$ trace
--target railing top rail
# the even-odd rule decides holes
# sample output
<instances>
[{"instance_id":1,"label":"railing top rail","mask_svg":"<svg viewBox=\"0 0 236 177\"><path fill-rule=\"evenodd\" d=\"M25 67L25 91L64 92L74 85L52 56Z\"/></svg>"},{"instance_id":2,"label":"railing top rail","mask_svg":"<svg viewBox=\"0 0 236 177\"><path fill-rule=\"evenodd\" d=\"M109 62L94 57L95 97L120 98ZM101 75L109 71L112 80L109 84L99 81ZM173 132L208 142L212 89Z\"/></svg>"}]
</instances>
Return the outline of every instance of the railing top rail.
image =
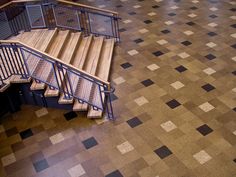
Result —
<instances>
[{"instance_id":1,"label":"railing top rail","mask_svg":"<svg viewBox=\"0 0 236 177\"><path fill-rule=\"evenodd\" d=\"M117 16L118 16L118 13L114 11L103 9L94 7L87 5L82 4L68 1L64 0L56 0L57 2L64 3L66 4L75 6L80 7L87 8L92 10L96 10L102 12L109 13L114 16L114 15ZM1 6L0 5L0 9L2 9L12 4L18 3L31 2L39 2L42 0L14 0L12 1L7 3Z\"/></svg>"},{"instance_id":2,"label":"railing top rail","mask_svg":"<svg viewBox=\"0 0 236 177\"><path fill-rule=\"evenodd\" d=\"M91 78L96 80L108 86L109 89L110 87L110 83L106 81L101 79L101 78L94 76L89 73L87 73L87 72L75 67L70 64L68 64L59 59L49 55L49 54L46 53L38 50L30 46L29 46L26 44L16 40L0 40L0 44L10 44L14 43L15 44L19 44L34 51L43 55L51 59L53 59L53 60L63 64L64 65L75 70L76 71L80 72L82 74L86 75Z\"/></svg>"}]
</instances>

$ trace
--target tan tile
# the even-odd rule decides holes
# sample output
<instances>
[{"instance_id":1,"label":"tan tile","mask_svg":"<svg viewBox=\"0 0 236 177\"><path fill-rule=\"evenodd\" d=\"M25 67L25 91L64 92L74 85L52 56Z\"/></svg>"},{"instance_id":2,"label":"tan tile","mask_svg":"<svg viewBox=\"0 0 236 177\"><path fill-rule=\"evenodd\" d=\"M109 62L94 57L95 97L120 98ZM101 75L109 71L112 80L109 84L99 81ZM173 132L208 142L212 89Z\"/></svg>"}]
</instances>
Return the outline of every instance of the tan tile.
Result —
<instances>
[{"instance_id":1,"label":"tan tile","mask_svg":"<svg viewBox=\"0 0 236 177\"><path fill-rule=\"evenodd\" d=\"M42 109L37 110L35 113L37 117L41 117L48 114L48 110L46 108L42 108Z\"/></svg>"},{"instance_id":2,"label":"tan tile","mask_svg":"<svg viewBox=\"0 0 236 177\"><path fill-rule=\"evenodd\" d=\"M187 54L189 53L183 52L179 54L178 55L178 56L184 59L185 58L189 57L191 55Z\"/></svg>"},{"instance_id":3,"label":"tan tile","mask_svg":"<svg viewBox=\"0 0 236 177\"><path fill-rule=\"evenodd\" d=\"M184 84L179 81L177 81L171 84L171 86L177 90L185 86L184 85Z\"/></svg>"},{"instance_id":4,"label":"tan tile","mask_svg":"<svg viewBox=\"0 0 236 177\"><path fill-rule=\"evenodd\" d=\"M120 154L125 154L133 150L135 148L127 141L119 145L117 145L117 149L122 153Z\"/></svg>"},{"instance_id":5,"label":"tan tile","mask_svg":"<svg viewBox=\"0 0 236 177\"><path fill-rule=\"evenodd\" d=\"M115 79L113 79L114 83L118 85L125 82L125 79L122 77L118 77Z\"/></svg>"},{"instance_id":6,"label":"tan tile","mask_svg":"<svg viewBox=\"0 0 236 177\"><path fill-rule=\"evenodd\" d=\"M79 177L85 174L86 173L82 166L80 165L82 164L79 164L75 166L69 169L68 168L68 173L69 173L71 177Z\"/></svg>"},{"instance_id":7,"label":"tan tile","mask_svg":"<svg viewBox=\"0 0 236 177\"><path fill-rule=\"evenodd\" d=\"M211 68L207 68L203 70L203 72L209 75L214 74L216 71L213 69Z\"/></svg>"},{"instance_id":8,"label":"tan tile","mask_svg":"<svg viewBox=\"0 0 236 177\"><path fill-rule=\"evenodd\" d=\"M2 164L3 166L7 166L15 162L16 162L16 158L14 154L12 153L8 155L1 158Z\"/></svg>"},{"instance_id":9,"label":"tan tile","mask_svg":"<svg viewBox=\"0 0 236 177\"><path fill-rule=\"evenodd\" d=\"M211 103L205 102L207 103L204 103L198 107L201 109L205 112L208 112L215 108L215 107L210 104Z\"/></svg>"},{"instance_id":10,"label":"tan tile","mask_svg":"<svg viewBox=\"0 0 236 177\"><path fill-rule=\"evenodd\" d=\"M147 66L148 69L152 71L154 71L160 68L159 66L155 64L150 64L152 65Z\"/></svg>"},{"instance_id":11,"label":"tan tile","mask_svg":"<svg viewBox=\"0 0 236 177\"><path fill-rule=\"evenodd\" d=\"M177 127L172 121L169 121L162 123L161 126L166 132L169 132L177 128Z\"/></svg>"},{"instance_id":12,"label":"tan tile","mask_svg":"<svg viewBox=\"0 0 236 177\"><path fill-rule=\"evenodd\" d=\"M62 133L57 133L59 134L56 134L50 137L49 138L52 144L56 144L61 142L64 141L64 137L63 137Z\"/></svg>"},{"instance_id":13,"label":"tan tile","mask_svg":"<svg viewBox=\"0 0 236 177\"><path fill-rule=\"evenodd\" d=\"M184 35L185 34L189 36L195 33L189 30L188 31L184 31Z\"/></svg>"},{"instance_id":14,"label":"tan tile","mask_svg":"<svg viewBox=\"0 0 236 177\"><path fill-rule=\"evenodd\" d=\"M206 151L202 150L201 151L193 155L194 158L201 164L203 164L212 159L212 158Z\"/></svg>"},{"instance_id":15,"label":"tan tile","mask_svg":"<svg viewBox=\"0 0 236 177\"><path fill-rule=\"evenodd\" d=\"M141 96L142 97L137 98L134 100L136 104L139 104L137 105L141 106L145 104L149 102L148 101L145 97Z\"/></svg>"},{"instance_id":16,"label":"tan tile","mask_svg":"<svg viewBox=\"0 0 236 177\"><path fill-rule=\"evenodd\" d=\"M132 56L137 55L139 52L138 51L133 49L133 50L128 51L128 54Z\"/></svg>"},{"instance_id":17,"label":"tan tile","mask_svg":"<svg viewBox=\"0 0 236 177\"><path fill-rule=\"evenodd\" d=\"M157 43L161 45L167 44L169 42L163 39L160 40L158 40Z\"/></svg>"}]
</instances>

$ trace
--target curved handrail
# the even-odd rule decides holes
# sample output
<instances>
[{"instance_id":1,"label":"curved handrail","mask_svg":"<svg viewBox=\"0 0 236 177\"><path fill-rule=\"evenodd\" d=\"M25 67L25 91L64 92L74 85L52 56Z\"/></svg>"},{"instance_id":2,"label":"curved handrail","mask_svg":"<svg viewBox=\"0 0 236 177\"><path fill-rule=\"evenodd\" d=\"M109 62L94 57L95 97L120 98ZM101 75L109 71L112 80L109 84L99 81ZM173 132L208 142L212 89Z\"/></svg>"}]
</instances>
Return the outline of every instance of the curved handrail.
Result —
<instances>
[{"instance_id":1,"label":"curved handrail","mask_svg":"<svg viewBox=\"0 0 236 177\"><path fill-rule=\"evenodd\" d=\"M102 83L103 84L107 85L108 89L110 88L110 83L106 81L101 79L101 78L94 76L87 72L78 68L77 68L70 64L68 64L59 59L48 54L44 52L38 50L22 42L15 40L0 40L0 44L2 43L9 44L14 43L19 44L27 48L29 48L36 52L41 54L49 58L66 66L67 67L71 68L78 72L87 76Z\"/></svg>"},{"instance_id":2,"label":"curved handrail","mask_svg":"<svg viewBox=\"0 0 236 177\"><path fill-rule=\"evenodd\" d=\"M57 2L64 3L70 5L74 5L74 6L86 8L99 11L107 13L112 13L110 14L114 15L118 16L118 13L114 11L103 9L94 7L87 5L82 4L68 1L64 0L56 0ZM12 4L20 3L29 2L39 2L42 0L14 0L12 1L2 5L1 7L0 5L0 9L2 9Z\"/></svg>"}]
</instances>

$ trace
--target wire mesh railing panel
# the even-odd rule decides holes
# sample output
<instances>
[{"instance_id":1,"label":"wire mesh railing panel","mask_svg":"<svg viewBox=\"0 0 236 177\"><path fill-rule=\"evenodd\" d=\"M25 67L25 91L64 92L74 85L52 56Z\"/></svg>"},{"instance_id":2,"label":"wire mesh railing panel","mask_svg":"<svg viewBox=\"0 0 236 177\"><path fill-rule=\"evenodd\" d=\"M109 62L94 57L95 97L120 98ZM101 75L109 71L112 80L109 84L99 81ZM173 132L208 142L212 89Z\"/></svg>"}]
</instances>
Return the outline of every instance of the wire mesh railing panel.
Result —
<instances>
[{"instance_id":1,"label":"wire mesh railing panel","mask_svg":"<svg viewBox=\"0 0 236 177\"><path fill-rule=\"evenodd\" d=\"M78 15L78 11L75 9L64 7L58 5L54 5L53 8L53 10L55 18L56 24L58 27L74 29L75 30L81 30L79 17Z\"/></svg>"},{"instance_id":2,"label":"wire mesh railing panel","mask_svg":"<svg viewBox=\"0 0 236 177\"><path fill-rule=\"evenodd\" d=\"M7 18L5 12L0 12L0 39L2 39L0 40L5 39L9 37L12 35L12 32Z\"/></svg>"},{"instance_id":3,"label":"wire mesh railing panel","mask_svg":"<svg viewBox=\"0 0 236 177\"><path fill-rule=\"evenodd\" d=\"M42 28L46 27L43 14L42 10L41 5L26 5L27 12L29 20L31 27L32 28Z\"/></svg>"},{"instance_id":4,"label":"wire mesh railing panel","mask_svg":"<svg viewBox=\"0 0 236 177\"><path fill-rule=\"evenodd\" d=\"M107 16L95 13L90 13L89 11L88 16L89 20L88 18L87 24L88 22L90 26L90 29L91 33L96 34L98 34L108 36L114 36L112 17Z\"/></svg>"}]
</instances>

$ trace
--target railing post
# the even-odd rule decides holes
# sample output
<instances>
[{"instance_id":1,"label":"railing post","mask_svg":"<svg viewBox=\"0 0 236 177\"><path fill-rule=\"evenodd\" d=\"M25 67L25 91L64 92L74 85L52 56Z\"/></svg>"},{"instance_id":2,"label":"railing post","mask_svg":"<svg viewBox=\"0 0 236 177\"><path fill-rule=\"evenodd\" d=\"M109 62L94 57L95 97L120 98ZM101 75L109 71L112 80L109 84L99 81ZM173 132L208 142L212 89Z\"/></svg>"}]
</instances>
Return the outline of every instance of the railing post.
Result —
<instances>
[{"instance_id":1,"label":"railing post","mask_svg":"<svg viewBox=\"0 0 236 177\"><path fill-rule=\"evenodd\" d=\"M6 85L3 80L1 73L0 76L0 89ZM0 69L2 73L4 73L1 65L0 64Z\"/></svg>"},{"instance_id":2,"label":"railing post","mask_svg":"<svg viewBox=\"0 0 236 177\"><path fill-rule=\"evenodd\" d=\"M113 87L112 89L109 89L107 85L104 85L104 91L103 91L105 95L105 102L106 110L108 115L108 119L112 120L116 120L115 119L113 111L111 96L111 93L115 92L114 91Z\"/></svg>"}]
</instances>

